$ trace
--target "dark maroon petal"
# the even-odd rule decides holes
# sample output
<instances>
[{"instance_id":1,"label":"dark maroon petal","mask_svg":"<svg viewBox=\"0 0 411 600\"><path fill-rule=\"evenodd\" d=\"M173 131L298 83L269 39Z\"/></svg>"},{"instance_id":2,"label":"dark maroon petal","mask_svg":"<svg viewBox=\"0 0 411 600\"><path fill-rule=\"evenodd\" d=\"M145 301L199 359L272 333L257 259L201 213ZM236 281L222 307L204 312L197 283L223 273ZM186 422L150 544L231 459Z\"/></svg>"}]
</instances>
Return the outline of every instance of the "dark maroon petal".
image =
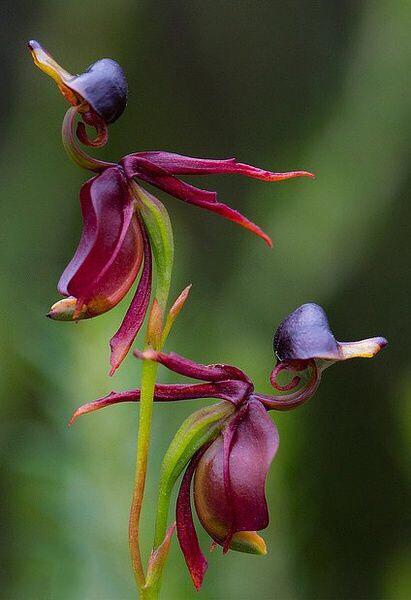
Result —
<instances>
[{"instance_id":1,"label":"dark maroon petal","mask_svg":"<svg viewBox=\"0 0 411 600\"><path fill-rule=\"evenodd\" d=\"M269 467L278 447L279 440L276 427L259 401L251 398L232 419L220 437L207 450L199 463L195 478L195 502L198 516L204 528L226 551L234 534L240 531L256 531L266 528L269 520L265 492L265 482Z\"/></svg>"},{"instance_id":2,"label":"dark maroon petal","mask_svg":"<svg viewBox=\"0 0 411 600\"><path fill-rule=\"evenodd\" d=\"M201 587L208 564L200 548L193 520L191 505L191 483L195 470L204 450L203 448L192 459L183 477L177 500L176 511L177 536L186 564L195 587L198 591Z\"/></svg>"},{"instance_id":3,"label":"dark maroon petal","mask_svg":"<svg viewBox=\"0 0 411 600\"><path fill-rule=\"evenodd\" d=\"M150 184L159 188L173 196L186 202L216 213L242 226L251 231L263 239L270 246L272 246L271 238L256 225L237 211L224 204L217 201L217 193L195 187L180 180L148 160L137 155L128 155L121 162L128 177L137 177Z\"/></svg>"},{"instance_id":4,"label":"dark maroon petal","mask_svg":"<svg viewBox=\"0 0 411 600\"><path fill-rule=\"evenodd\" d=\"M258 226L239 212L220 202L210 202L197 195L187 202L215 213L245 228L264 240L267 245L271 248L273 245L271 238Z\"/></svg>"},{"instance_id":5,"label":"dark maroon petal","mask_svg":"<svg viewBox=\"0 0 411 600\"><path fill-rule=\"evenodd\" d=\"M269 521L267 505L265 497L265 484L268 470L278 448L279 440L277 429L261 403L255 400L250 400L241 418L236 426L229 450L228 497L232 507L233 519L233 534L237 531L257 531L266 528Z\"/></svg>"},{"instance_id":6,"label":"dark maroon petal","mask_svg":"<svg viewBox=\"0 0 411 600\"><path fill-rule=\"evenodd\" d=\"M134 296L119 329L111 339L110 342L111 355L110 359L111 369L110 374L112 376L127 354L134 340L144 321L150 299L151 291L152 269L152 261L151 250L147 234L143 225L141 227L143 242L144 264L142 273Z\"/></svg>"},{"instance_id":7,"label":"dark maroon petal","mask_svg":"<svg viewBox=\"0 0 411 600\"><path fill-rule=\"evenodd\" d=\"M228 379L238 380L253 384L244 372L235 366L220 364L205 365L183 357L175 353L165 353L158 351L150 350L143 352L136 350L134 353L137 358L153 360L165 366L170 370L184 376L206 381L220 381Z\"/></svg>"},{"instance_id":8,"label":"dark maroon petal","mask_svg":"<svg viewBox=\"0 0 411 600\"><path fill-rule=\"evenodd\" d=\"M225 388L219 389L220 383L212 384L208 382L203 384L155 384L154 401L159 402L170 402L184 400L190 400L204 398L212 398L227 399L227 392ZM134 389L122 392L111 392L107 395L94 401L85 404L79 407L73 414L69 422L70 426L78 417L115 404L126 402L139 402L140 398L140 388Z\"/></svg>"},{"instance_id":9,"label":"dark maroon petal","mask_svg":"<svg viewBox=\"0 0 411 600\"><path fill-rule=\"evenodd\" d=\"M80 305L92 304L90 311L94 314L99 314L117 304L127 292L136 277L142 258L142 244L140 227L137 221L133 219L133 204L122 170L118 167L111 167L82 186L80 197L83 219L83 231L77 251L61 277L58 287L60 293L76 297Z\"/></svg>"},{"instance_id":10,"label":"dark maroon petal","mask_svg":"<svg viewBox=\"0 0 411 600\"><path fill-rule=\"evenodd\" d=\"M273 172L261 169L250 165L237 162L236 158L222 159L205 159L193 157L188 157L183 155L161 151L150 151L137 153L130 156L146 159L152 163L174 175L195 175L230 174L237 174L266 181L276 181L304 176L314 177L312 174L305 171L277 172Z\"/></svg>"},{"instance_id":11,"label":"dark maroon petal","mask_svg":"<svg viewBox=\"0 0 411 600\"><path fill-rule=\"evenodd\" d=\"M340 355L338 344L334 337L329 326L327 317L324 311L319 305L312 303L308 303L302 305L289 315L279 326L274 337L274 351L279 360L305 360L313 358L319 358L333 360L338 360Z\"/></svg>"}]
</instances>

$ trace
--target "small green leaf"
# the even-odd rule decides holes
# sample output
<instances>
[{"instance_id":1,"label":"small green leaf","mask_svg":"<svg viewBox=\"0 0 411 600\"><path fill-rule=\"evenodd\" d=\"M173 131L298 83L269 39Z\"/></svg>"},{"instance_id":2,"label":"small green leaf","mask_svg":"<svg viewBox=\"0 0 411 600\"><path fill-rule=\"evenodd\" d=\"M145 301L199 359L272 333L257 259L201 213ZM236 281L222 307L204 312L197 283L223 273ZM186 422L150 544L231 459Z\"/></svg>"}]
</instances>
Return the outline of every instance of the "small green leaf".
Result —
<instances>
[{"instance_id":1,"label":"small green leaf","mask_svg":"<svg viewBox=\"0 0 411 600\"><path fill-rule=\"evenodd\" d=\"M167 211L163 204L151 194L142 188L134 182L131 182L132 191L137 203L138 209L146 227L148 233L156 267L157 278L156 297L163 314L165 313L168 294L170 286L174 255L174 246L172 229L170 219Z\"/></svg>"}]
</instances>

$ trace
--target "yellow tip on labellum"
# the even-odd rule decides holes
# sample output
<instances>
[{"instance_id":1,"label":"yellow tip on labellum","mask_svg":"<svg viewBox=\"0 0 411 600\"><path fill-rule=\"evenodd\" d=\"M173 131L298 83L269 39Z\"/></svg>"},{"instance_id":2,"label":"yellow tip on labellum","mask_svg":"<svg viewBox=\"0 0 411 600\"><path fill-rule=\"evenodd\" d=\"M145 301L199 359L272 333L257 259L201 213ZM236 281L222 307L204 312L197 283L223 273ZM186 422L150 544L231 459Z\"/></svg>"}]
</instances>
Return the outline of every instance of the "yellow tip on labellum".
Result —
<instances>
[{"instance_id":1,"label":"yellow tip on labellum","mask_svg":"<svg viewBox=\"0 0 411 600\"><path fill-rule=\"evenodd\" d=\"M87 306L83 306L79 313L77 307L77 298L70 296L59 301L52 305L50 311L47 315L47 317L54 320L63 321L73 321L80 320L87 317Z\"/></svg>"},{"instance_id":2,"label":"yellow tip on labellum","mask_svg":"<svg viewBox=\"0 0 411 600\"><path fill-rule=\"evenodd\" d=\"M230 549L250 554L259 555L267 555L267 547L265 542L263 538L254 531L244 531L235 533L230 543Z\"/></svg>"},{"instance_id":3,"label":"yellow tip on labellum","mask_svg":"<svg viewBox=\"0 0 411 600\"><path fill-rule=\"evenodd\" d=\"M63 95L72 105L80 104L82 99L77 97L74 91L69 87L70 81L76 78L58 64L46 50L35 40L28 41L28 46L33 58L35 65L54 80Z\"/></svg>"},{"instance_id":4,"label":"yellow tip on labellum","mask_svg":"<svg viewBox=\"0 0 411 600\"><path fill-rule=\"evenodd\" d=\"M386 346L388 342L384 337L376 337L354 342L339 342L339 349L343 360L360 357L361 358L372 358Z\"/></svg>"}]
</instances>

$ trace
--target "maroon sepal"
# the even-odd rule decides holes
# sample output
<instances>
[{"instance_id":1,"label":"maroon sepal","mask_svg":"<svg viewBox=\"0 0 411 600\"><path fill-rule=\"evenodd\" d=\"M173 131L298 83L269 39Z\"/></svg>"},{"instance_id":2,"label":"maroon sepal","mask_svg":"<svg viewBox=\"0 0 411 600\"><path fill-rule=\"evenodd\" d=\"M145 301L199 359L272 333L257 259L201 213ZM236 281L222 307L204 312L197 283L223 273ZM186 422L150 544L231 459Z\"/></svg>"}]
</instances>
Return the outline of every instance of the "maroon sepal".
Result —
<instances>
[{"instance_id":1,"label":"maroon sepal","mask_svg":"<svg viewBox=\"0 0 411 600\"><path fill-rule=\"evenodd\" d=\"M304 171L295 171L287 173L276 173L259 169L250 165L239 163L233 158L222 160L192 158L173 153L152 151L136 153L124 157L121 162L128 177L136 177L157 187L173 196L186 202L216 213L238 224L251 231L260 237L271 247L273 242L263 230L237 211L222 203L218 202L216 192L201 189L181 181L176 175L238 174L267 181L276 181L303 176L314 177L311 173Z\"/></svg>"},{"instance_id":2,"label":"maroon sepal","mask_svg":"<svg viewBox=\"0 0 411 600\"><path fill-rule=\"evenodd\" d=\"M201 587L208 564L200 548L193 520L191 504L191 482L198 463L202 456L206 448L203 448L192 458L184 474L177 499L176 511L177 536L189 572L195 587L198 591Z\"/></svg>"},{"instance_id":3,"label":"maroon sepal","mask_svg":"<svg viewBox=\"0 0 411 600\"><path fill-rule=\"evenodd\" d=\"M110 361L111 367L110 374L112 376L127 354L134 340L144 321L150 299L151 292L152 270L152 255L148 237L143 224L141 224L141 228L143 240L144 264L142 273L133 299L118 330L110 341L110 346L111 352Z\"/></svg>"}]
</instances>

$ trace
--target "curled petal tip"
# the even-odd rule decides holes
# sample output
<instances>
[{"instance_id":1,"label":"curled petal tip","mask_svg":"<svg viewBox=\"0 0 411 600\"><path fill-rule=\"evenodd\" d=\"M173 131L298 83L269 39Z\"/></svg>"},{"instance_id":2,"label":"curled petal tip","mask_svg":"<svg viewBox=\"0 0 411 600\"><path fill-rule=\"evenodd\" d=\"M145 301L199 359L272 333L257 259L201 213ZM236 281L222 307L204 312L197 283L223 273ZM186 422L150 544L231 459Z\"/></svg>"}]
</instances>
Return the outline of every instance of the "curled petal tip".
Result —
<instances>
[{"instance_id":1,"label":"curled petal tip","mask_svg":"<svg viewBox=\"0 0 411 600\"><path fill-rule=\"evenodd\" d=\"M283 173L273 173L266 178L267 181L278 181L292 179L292 178L307 177L315 180L316 176L312 173L307 171L301 170L294 171Z\"/></svg>"},{"instance_id":2,"label":"curled petal tip","mask_svg":"<svg viewBox=\"0 0 411 600\"><path fill-rule=\"evenodd\" d=\"M81 415L86 413L88 412L86 408L85 410L86 405L83 405L76 409L70 418L67 424L68 427L71 427L74 423Z\"/></svg>"},{"instance_id":3,"label":"curled petal tip","mask_svg":"<svg viewBox=\"0 0 411 600\"><path fill-rule=\"evenodd\" d=\"M300 171L298 176L303 177L307 177L312 179L316 179L316 175L310 172L306 171Z\"/></svg>"}]
</instances>

